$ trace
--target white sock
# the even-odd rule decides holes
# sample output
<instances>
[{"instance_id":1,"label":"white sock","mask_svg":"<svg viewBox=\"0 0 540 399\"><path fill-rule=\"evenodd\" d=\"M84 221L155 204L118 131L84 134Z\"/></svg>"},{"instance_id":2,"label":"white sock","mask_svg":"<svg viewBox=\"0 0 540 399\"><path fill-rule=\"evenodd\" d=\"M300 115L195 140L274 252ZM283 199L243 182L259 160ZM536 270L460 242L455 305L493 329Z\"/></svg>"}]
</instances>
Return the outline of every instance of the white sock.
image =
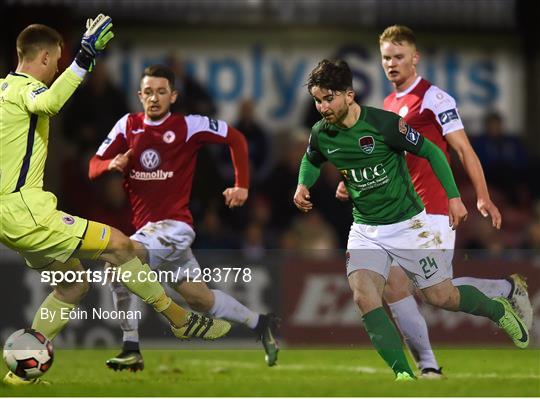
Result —
<instances>
[{"instance_id":1,"label":"white sock","mask_svg":"<svg viewBox=\"0 0 540 399\"><path fill-rule=\"evenodd\" d=\"M139 342L139 338L138 329L135 330L123 331L123 342L129 341L138 343Z\"/></svg>"},{"instance_id":2,"label":"white sock","mask_svg":"<svg viewBox=\"0 0 540 399\"><path fill-rule=\"evenodd\" d=\"M420 370L427 368L440 369L431 347L426 322L419 310L417 303L413 296L410 295L394 303L388 303L394 319L404 338L404 342L409 348L412 354L415 359Z\"/></svg>"},{"instance_id":3,"label":"white sock","mask_svg":"<svg viewBox=\"0 0 540 399\"><path fill-rule=\"evenodd\" d=\"M209 313L215 318L225 319L225 320L237 322L245 325L251 329L255 328L258 322L259 314L251 310L229 295L219 290L212 290L214 297L214 304Z\"/></svg>"},{"instance_id":4,"label":"white sock","mask_svg":"<svg viewBox=\"0 0 540 399\"><path fill-rule=\"evenodd\" d=\"M124 285L118 282L110 283L115 310L122 311L138 311L140 306L138 297L130 292ZM131 319L118 319L120 323L120 326L123 332L123 341L139 342L138 327L138 318L133 318Z\"/></svg>"},{"instance_id":5,"label":"white sock","mask_svg":"<svg viewBox=\"0 0 540 399\"><path fill-rule=\"evenodd\" d=\"M459 278L454 278L452 282L454 286L469 285L475 287L487 296L487 297L492 298L501 296L506 298L510 295L511 289L511 283L504 279L484 279L468 277L461 277Z\"/></svg>"}]
</instances>

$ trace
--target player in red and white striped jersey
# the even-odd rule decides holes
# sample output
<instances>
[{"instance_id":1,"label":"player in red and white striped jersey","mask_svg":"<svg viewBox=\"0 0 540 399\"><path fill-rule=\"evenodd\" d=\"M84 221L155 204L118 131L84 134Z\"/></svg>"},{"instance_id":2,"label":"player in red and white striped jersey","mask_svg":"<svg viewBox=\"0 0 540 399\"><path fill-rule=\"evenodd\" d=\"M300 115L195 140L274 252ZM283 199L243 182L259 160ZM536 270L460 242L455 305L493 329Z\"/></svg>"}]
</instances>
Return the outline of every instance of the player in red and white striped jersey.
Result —
<instances>
[{"instance_id":1,"label":"player in red and white striped jersey","mask_svg":"<svg viewBox=\"0 0 540 399\"><path fill-rule=\"evenodd\" d=\"M138 231L130 238L141 243L146 249L150 267L178 272L180 277L173 286L194 310L210 314L214 317L242 323L254 331L261 339L266 352L267 362L271 367L276 363L278 348L272 335L277 319L272 315L261 315L249 309L230 296L219 290L210 290L204 282L188 281L189 276L194 276L199 266L191 250L191 245L195 238L192 215L189 209L189 203L198 150L206 143L218 143L229 145L235 172L235 186L226 189L223 193L226 205L232 208L242 206L248 198L249 178L249 164L247 142L240 132L225 122L204 116L174 114L170 113L170 106L177 100L177 93L174 87L174 74L170 69L157 65L145 69L141 83L139 97L145 112L124 115L115 125L90 162L89 175L92 180L107 172L119 172L124 174L124 184L133 212L132 223ZM115 369L142 369L143 365L138 346L139 341L137 320L122 320L121 326L124 332L124 350L120 355L108 361L108 366ZM138 304L121 283L112 286L115 306L120 310L132 310Z\"/></svg>"},{"instance_id":2,"label":"player in red and white striped jersey","mask_svg":"<svg viewBox=\"0 0 540 399\"><path fill-rule=\"evenodd\" d=\"M493 227L500 229L502 219L499 211L490 198L482 167L466 135L454 98L417 74L416 67L420 59L416 46L414 32L405 26L390 26L382 33L379 41L383 68L388 79L395 89L384 101L384 109L397 113L411 126L438 146L450 161L450 147L456 151L474 187L477 197L477 208L485 218L490 215ZM401 268L394 266L391 270L385 290L384 297L424 377L431 378L440 378L442 374L432 350L425 320L419 311L405 274ZM440 248L446 249L450 258L453 256L455 233L450 227L448 215L448 202L445 191L426 160L412 154L406 153L406 160L415 189L422 199L431 223L440 228ZM532 322L532 311L524 279L518 275L513 275L506 279L494 280L470 278L466 277L453 279L453 285L473 285L489 297L503 296L510 299L512 304L530 329ZM335 195L341 200L349 199L341 182Z\"/></svg>"}]
</instances>

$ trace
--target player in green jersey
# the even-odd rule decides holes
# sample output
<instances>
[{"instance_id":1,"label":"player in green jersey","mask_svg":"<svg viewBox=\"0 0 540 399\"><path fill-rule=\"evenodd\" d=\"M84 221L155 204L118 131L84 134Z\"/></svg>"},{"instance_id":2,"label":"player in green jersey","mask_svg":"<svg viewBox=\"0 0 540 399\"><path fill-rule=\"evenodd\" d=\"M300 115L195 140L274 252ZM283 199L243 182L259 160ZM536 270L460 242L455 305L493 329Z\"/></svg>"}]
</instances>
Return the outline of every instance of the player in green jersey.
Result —
<instances>
[{"instance_id":1,"label":"player in green jersey","mask_svg":"<svg viewBox=\"0 0 540 399\"><path fill-rule=\"evenodd\" d=\"M429 224L422 202L414 190L404 157L405 150L427 159L445 190L449 199L449 221L454 230L466 219L467 214L446 158L439 148L410 127L396 114L371 107L361 106L355 102L350 67L343 61L322 60L309 76L307 86L318 110L324 118L312 128L308 149L301 162L298 187L294 196L294 203L301 211L309 212L313 207L308 190L318 178L322 164L328 161L340 170L353 205L354 222L350 230L347 251L347 274L355 301L363 315L364 325L375 348L396 374L396 380L409 380L415 377L406 359L398 332L382 307L382 294L392 261L398 263L417 287L421 290L430 304L452 311L460 311L489 318L505 331L517 346L523 348L528 345L529 337L523 322L503 300L488 298L473 286L454 287L451 282L451 260L444 250L438 249L438 230Z\"/></svg>"},{"instance_id":2,"label":"player in green jersey","mask_svg":"<svg viewBox=\"0 0 540 399\"><path fill-rule=\"evenodd\" d=\"M416 68L420 58L414 33L408 26L394 25L386 28L379 38L382 65L388 79L394 87L394 91L385 98L384 109L399 114L413 127L418 127L422 135L428 138L441 149L449 160L449 148L455 150L469 177L477 195L477 208L484 217L490 216L493 228L500 229L502 221L501 213L491 199L480 162L468 139L454 98L417 74ZM383 295L395 322L421 373L420 378L439 379L444 377L431 346L426 322L419 309L407 276L399 266L392 266ZM454 250L455 232L448 225L446 194L425 159L407 153L406 160L415 189L423 201L431 225L439 225L441 245L449 253ZM505 296L530 331L533 311L527 289L526 279L518 274L513 274L504 279L488 279L465 277L452 279L454 285L473 285L490 298ZM336 198L342 201L349 201L349 195L342 180L336 191Z\"/></svg>"},{"instance_id":3,"label":"player in green jersey","mask_svg":"<svg viewBox=\"0 0 540 399\"><path fill-rule=\"evenodd\" d=\"M101 14L94 19L89 19L81 43L81 47L72 64L52 83L57 72L63 44L60 34L52 28L38 24L30 25L21 32L17 39L18 66L16 70L0 81L0 243L20 253L30 267L42 271L84 271L79 258L104 260L116 266L118 274L131 275L122 281L128 288L168 319L175 335L181 339L193 334L210 339L222 337L231 328L228 322L195 316L171 301L159 283L148 281L147 275L151 269L137 257L144 250L118 230L102 224L57 211L57 199L53 194L43 190L43 178L49 132L49 118L57 114L76 89L95 62L96 57L113 37L111 18ZM59 283L45 300L36 314L32 326L52 340L66 325L68 318L62 318L61 313L71 311L88 291L89 281L68 283L64 281ZM10 372L4 380L7 384L22 385L36 382L21 379ZM41 315L52 315L44 320Z\"/></svg>"}]
</instances>

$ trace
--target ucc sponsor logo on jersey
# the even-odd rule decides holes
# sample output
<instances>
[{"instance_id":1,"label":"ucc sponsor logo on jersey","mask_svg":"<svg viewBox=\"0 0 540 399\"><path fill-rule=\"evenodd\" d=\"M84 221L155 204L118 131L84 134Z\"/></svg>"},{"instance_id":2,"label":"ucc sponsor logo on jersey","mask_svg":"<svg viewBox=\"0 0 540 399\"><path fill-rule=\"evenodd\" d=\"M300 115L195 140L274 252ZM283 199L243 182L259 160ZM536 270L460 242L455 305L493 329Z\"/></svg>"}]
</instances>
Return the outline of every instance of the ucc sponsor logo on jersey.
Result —
<instances>
[{"instance_id":1,"label":"ucc sponsor logo on jersey","mask_svg":"<svg viewBox=\"0 0 540 399\"><path fill-rule=\"evenodd\" d=\"M376 179L386 175L386 171L383 164L381 163L376 165L363 168L344 170L340 171L346 180L357 183L367 182L372 181Z\"/></svg>"}]
</instances>

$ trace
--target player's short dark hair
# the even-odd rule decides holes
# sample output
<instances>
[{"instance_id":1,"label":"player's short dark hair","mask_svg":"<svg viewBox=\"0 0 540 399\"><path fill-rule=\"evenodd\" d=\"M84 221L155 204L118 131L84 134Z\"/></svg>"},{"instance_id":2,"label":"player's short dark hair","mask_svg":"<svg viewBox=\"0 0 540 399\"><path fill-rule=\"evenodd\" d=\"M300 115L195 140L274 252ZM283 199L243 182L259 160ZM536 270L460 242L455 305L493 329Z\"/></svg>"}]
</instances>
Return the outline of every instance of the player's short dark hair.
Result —
<instances>
[{"instance_id":1,"label":"player's short dark hair","mask_svg":"<svg viewBox=\"0 0 540 399\"><path fill-rule=\"evenodd\" d=\"M390 42L396 44L400 44L406 42L412 45L416 46L416 40L414 32L411 28L403 25L394 25L387 27L379 37L379 44L381 45L385 42Z\"/></svg>"},{"instance_id":2,"label":"player's short dark hair","mask_svg":"<svg viewBox=\"0 0 540 399\"><path fill-rule=\"evenodd\" d=\"M62 38L58 31L45 25L39 24L32 24L23 29L18 36L16 42L17 53L19 62L23 60L32 61L38 55L39 51L57 46L63 47L64 43Z\"/></svg>"},{"instance_id":3,"label":"player's short dark hair","mask_svg":"<svg viewBox=\"0 0 540 399\"><path fill-rule=\"evenodd\" d=\"M153 65L144 69L141 79L147 76L152 77L158 77L167 79L172 90L176 89L175 88L175 75L173 71L169 67L162 65Z\"/></svg>"},{"instance_id":4,"label":"player's short dark hair","mask_svg":"<svg viewBox=\"0 0 540 399\"><path fill-rule=\"evenodd\" d=\"M347 63L342 60L332 60L324 59L318 63L318 64L311 72L308 77L307 87L310 94L313 87L317 86L323 89L338 91L352 90L352 73Z\"/></svg>"}]
</instances>

